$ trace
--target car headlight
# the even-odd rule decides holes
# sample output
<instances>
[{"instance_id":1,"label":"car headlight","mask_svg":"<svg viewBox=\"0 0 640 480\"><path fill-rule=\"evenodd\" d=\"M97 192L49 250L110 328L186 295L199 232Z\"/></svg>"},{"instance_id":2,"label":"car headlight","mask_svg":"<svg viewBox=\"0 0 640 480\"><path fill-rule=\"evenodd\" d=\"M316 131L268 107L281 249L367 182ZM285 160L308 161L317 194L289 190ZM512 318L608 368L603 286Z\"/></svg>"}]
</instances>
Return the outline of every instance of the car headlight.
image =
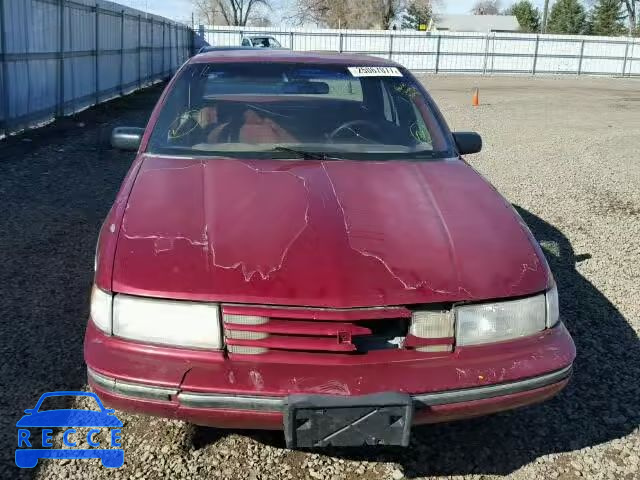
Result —
<instances>
[{"instance_id":1,"label":"car headlight","mask_svg":"<svg viewBox=\"0 0 640 480\"><path fill-rule=\"evenodd\" d=\"M559 322L557 289L555 285L545 293L526 298L481 304L464 305L456 308L456 345L465 346L483 344L515 339L535 334L553 326Z\"/></svg>"},{"instance_id":2,"label":"car headlight","mask_svg":"<svg viewBox=\"0 0 640 480\"><path fill-rule=\"evenodd\" d=\"M91 318L98 328L108 334L131 340L180 347L218 349L222 349L222 338L218 304L214 303L150 298L118 294L113 295L94 287L91 305Z\"/></svg>"},{"instance_id":3,"label":"car headlight","mask_svg":"<svg viewBox=\"0 0 640 480\"><path fill-rule=\"evenodd\" d=\"M219 309L217 304L210 303L148 298L118 294L114 296L113 311L113 334L119 337L146 342L188 347L222 349L222 338L219 317Z\"/></svg>"}]
</instances>

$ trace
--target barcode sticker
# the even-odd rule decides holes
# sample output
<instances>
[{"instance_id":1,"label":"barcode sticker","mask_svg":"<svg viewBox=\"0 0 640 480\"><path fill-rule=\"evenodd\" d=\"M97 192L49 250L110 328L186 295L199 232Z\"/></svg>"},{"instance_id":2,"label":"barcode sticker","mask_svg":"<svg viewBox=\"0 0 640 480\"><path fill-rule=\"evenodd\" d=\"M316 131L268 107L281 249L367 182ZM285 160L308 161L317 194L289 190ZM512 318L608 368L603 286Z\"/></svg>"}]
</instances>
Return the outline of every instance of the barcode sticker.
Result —
<instances>
[{"instance_id":1,"label":"barcode sticker","mask_svg":"<svg viewBox=\"0 0 640 480\"><path fill-rule=\"evenodd\" d=\"M363 66L361 67L348 67L349 72L355 77L401 77L403 76L399 69L395 67L373 66Z\"/></svg>"}]
</instances>

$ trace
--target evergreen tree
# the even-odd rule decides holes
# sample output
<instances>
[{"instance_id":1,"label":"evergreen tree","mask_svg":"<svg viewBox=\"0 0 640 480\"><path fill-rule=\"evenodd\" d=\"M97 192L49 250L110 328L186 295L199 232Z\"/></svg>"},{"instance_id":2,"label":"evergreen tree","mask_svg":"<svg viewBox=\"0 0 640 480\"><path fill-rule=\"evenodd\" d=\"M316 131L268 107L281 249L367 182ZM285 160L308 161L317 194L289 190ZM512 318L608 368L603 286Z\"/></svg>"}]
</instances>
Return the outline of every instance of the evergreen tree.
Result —
<instances>
[{"instance_id":1,"label":"evergreen tree","mask_svg":"<svg viewBox=\"0 0 640 480\"><path fill-rule=\"evenodd\" d=\"M432 17L432 9L430 3L419 3L415 1L410 3L405 14L403 15L401 28L408 29L418 30L421 24L428 25Z\"/></svg>"},{"instance_id":2,"label":"evergreen tree","mask_svg":"<svg viewBox=\"0 0 640 480\"><path fill-rule=\"evenodd\" d=\"M598 0L592 12L590 23L590 34L604 36L615 36L623 34L626 29L623 23L624 14L621 10L621 5L620 0Z\"/></svg>"},{"instance_id":3,"label":"evergreen tree","mask_svg":"<svg viewBox=\"0 0 640 480\"><path fill-rule=\"evenodd\" d=\"M581 3L577 0L557 0L550 12L547 29L548 33L577 35L585 32L587 28L587 18L585 9Z\"/></svg>"},{"instance_id":4,"label":"evergreen tree","mask_svg":"<svg viewBox=\"0 0 640 480\"><path fill-rule=\"evenodd\" d=\"M521 31L531 33L538 32L540 27L540 11L534 6L530 0L519 0L504 12L507 15L515 15L520 25Z\"/></svg>"}]
</instances>

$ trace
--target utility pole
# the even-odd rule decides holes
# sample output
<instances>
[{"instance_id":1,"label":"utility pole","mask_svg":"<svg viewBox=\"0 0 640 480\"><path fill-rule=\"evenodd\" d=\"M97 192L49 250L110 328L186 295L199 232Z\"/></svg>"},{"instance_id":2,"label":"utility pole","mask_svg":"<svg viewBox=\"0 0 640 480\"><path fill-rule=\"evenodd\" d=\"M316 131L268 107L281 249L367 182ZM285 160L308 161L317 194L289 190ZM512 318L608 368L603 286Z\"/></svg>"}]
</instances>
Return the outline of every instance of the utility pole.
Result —
<instances>
[{"instance_id":1,"label":"utility pole","mask_svg":"<svg viewBox=\"0 0 640 480\"><path fill-rule=\"evenodd\" d=\"M638 0L625 0L624 3L628 14L629 32L630 37L634 35L635 30L637 27L638 14L637 10Z\"/></svg>"},{"instance_id":2,"label":"utility pole","mask_svg":"<svg viewBox=\"0 0 640 480\"><path fill-rule=\"evenodd\" d=\"M547 27L548 14L549 6L549 0L545 0L543 14L542 24L541 29L541 33L546 33Z\"/></svg>"}]
</instances>

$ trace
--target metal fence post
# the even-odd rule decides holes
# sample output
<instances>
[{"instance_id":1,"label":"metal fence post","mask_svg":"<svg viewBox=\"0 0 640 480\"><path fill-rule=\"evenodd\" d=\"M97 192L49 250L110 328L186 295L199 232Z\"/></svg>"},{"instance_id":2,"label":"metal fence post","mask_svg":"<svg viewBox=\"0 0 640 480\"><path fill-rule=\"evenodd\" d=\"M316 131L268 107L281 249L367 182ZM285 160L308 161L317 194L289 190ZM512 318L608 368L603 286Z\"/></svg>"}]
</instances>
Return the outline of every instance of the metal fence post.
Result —
<instances>
[{"instance_id":1,"label":"metal fence post","mask_svg":"<svg viewBox=\"0 0 640 480\"><path fill-rule=\"evenodd\" d=\"M152 16L150 21L151 31L151 36L150 59L150 69L148 73L148 78L152 83L155 78L155 67L154 63L155 51L155 43L154 24L154 20ZM149 26L149 21L147 24L147 29Z\"/></svg>"},{"instance_id":2,"label":"metal fence post","mask_svg":"<svg viewBox=\"0 0 640 480\"><path fill-rule=\"evenodd\" d=\"M585 45L585 41L584 38L581 42L580 53L577 75L581 75L582 71L582 67L584 54Z\"/></svg>"},{"instance_id":3,"label":"metal fence post","mask_svg":"<svg viewBox=\"0 0 640 480\"><path fill-rule=\"evenodd\" d=\"M339 52L342 53L343 51L343 33L341 32L339 32Z\"/></svg>"},{"instance_id":4,"label":"metal fence post","mask_svg":"<svg viewBox=\"0 0 640 480\"><path fill-rule=\"evenodd\" d=\"M64 84L64 50L65 52L64 44L65 40L64 29L64 20L65 0L59 0L59 53L58 76L58 95L56 116L64 116L64 103L65 91Z\"/></svg>"},{"instance_id":5,"label":"metal fence post","mask_svg":"<svg viewBox=\"0 0 640 480\"><path fill-rule=\"evenodd\" d=\"M487 70L488 59L489 45L490 40L489 39L490 32L487 32L485 39L485 49L484 53L483 70L483 75L485 75Z\"/></svg>"},{"instance_id":6,"label":"metal fence post","mask_svg":"<svg viewBox=\"0 0 640 480\"><path fill-rule=\"evenodd\" d=\"M6 135L9 130L9 97L8 74L8 66L6 60L6 44L5 13L5 4L4 0L0 0L0 42L2 46L2 50L0 52L0 58L2 70L2 82L1 86L2 90L0 93L2 94L2 117L0 120L0 134Z\"/></svg>"},{"instance_id":7,"label":"metal fence post","mask_svg":"<svg viewBox=\"0 0 640 480\"><path fill-rule=\"evenodd\" d=\"M393 34L389 33L389 51L388 56L389 60L391 60L393 55L393 48L394 38Z\"/></svg>"},{"instance_id":8,"label":"metal fence post","mask_svg":"<svg viewBox=\"0 0 640 480\"><path fill-rule=\"evenodd\" d=\"M172 74L174 68L177 61L177 46L178 42L177 37L177 25L171 25L170 32L171 39L170 62L170 73ZM176 51L175 56L176 60L174 63L174 50Z\"/></svg>"},{"instance_id":9,"label":"metal fence post","mask_svg":"<svg viewBox=\"0 0 640 480\"><path fill-rule=\"evenodd\" d=\"M199 25L198 30L198 35L200 36L201 42L207 43L207 41L205 37L205 30L204 25ZM195 38L196 34L194 31L193 36L194 37L192 41L193 45L192 44L192 49L194 56L197 52L196 51L196 40Z\"/></svg>"},{"instance_id":10,"label":"metal fence post","mask_svg":"<svg viewBox=\"0 0 640 480\"><path fill-rule=\"evenodd\" d=\"M436 53L435 66L435 73L437 74L439 70L440 51L441 47L441 42L442 36L438 34L437 41Z\"/></svg>"},{"instance_id":11,"label":"metal fence post","mask_svg":"<svg viewBox=\"0 0 640 480\"><path fill-rule=\"evenodd\" d=\"M100 68L99 64L100 42L100 18L99 5L97 0L96 0L95 11L95 77L95 96L96 106L100 101L100 89L99 72Z\"/></svg>"},{"instance_id":12,"label":"metal fence post","mask_svg":"<svg viewBox=\"0 0 640 480\"><path fill-rule=\"evenodd\" d=\"M535 75L536 71L538 56L540 39L540 35L538 34L537 33L536 37L534 55L532 69L531 73L533 74L531 75Z\"/></svg>"},{"instance_id":13,"label":"metal fence post","mask_svg":"<svg viewBox=\"0 0 640 480\"><path fill-rule=\"evenodd\" d=\"M162 31L162 45L161 49L162 59L162 63L161 78L164 77L166 70L165 60L166 60L165 42L166 32L166 22L167 21L163 20L162 25L163 30Z\"/></svg>"},{"instance_id":14,"label":"metal fence post","mask_svg":"<svg viewBox=\"0 0 640 480\"><path fill-rule=\"evenodd\" d=\"M125 54L125 11L123 8L121 11L121 40L120 63L120 93L123 97L125 92L124 81L124 76Z\"/></svg>"},{"instance_id":15,"label":"metal fence post","mask_svg":"<svg viewBox=\"0 0 640 480\"><path fill-rule=\"evenodd\" d=\"M290 33L290 47L293 51L294 41L294 34L293 29Z\"/></svg>"},{"instance_id":16,"label":"metal fence post","mask_svg":"<svg viewBox=\"0 0 640 480\"><path fill-rule=\"evenodd\" d=\"M625 51L622 69L621 73L624 78L625 75L627 62L628 60L630 43L631 41L631 36L625 47Z\"/></svg>"},{"instance_id":17,"label":"metal fence post","mask_svg":"<svg viewBox=\"0 0 640 480\"><path fill-rule=\"evenodd\" d=\"M142 89L142 71L141 67L142 55L142 35L141 28L142 16L140 13L138 16L138 63L137 67L138 77L138 89Z\"/></svg>"}]
</instances>

